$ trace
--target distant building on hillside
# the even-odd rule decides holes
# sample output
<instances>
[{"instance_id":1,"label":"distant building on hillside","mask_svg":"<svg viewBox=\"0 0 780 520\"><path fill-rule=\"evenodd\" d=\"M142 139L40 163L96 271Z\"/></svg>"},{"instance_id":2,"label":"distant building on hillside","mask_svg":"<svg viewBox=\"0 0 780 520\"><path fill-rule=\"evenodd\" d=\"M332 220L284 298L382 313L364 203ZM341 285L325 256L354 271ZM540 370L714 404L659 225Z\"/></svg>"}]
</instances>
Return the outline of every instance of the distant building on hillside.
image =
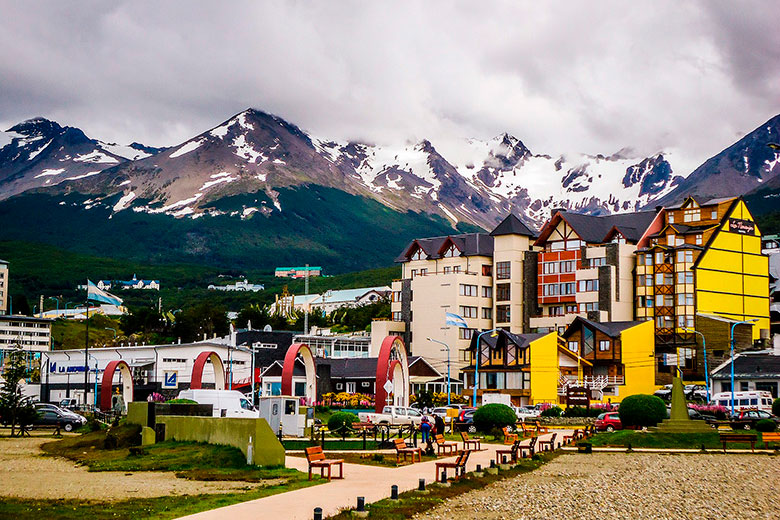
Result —
<instances>
[{"instance_id":1,"label":"distant building on hillside","mask_svg":"<svg viewBox=\"0 0 780 520\"><path fill-rule=\"evenodd\" d=\"M8 262L0 259L0 315L5 315L8 311Z\"/></svg>"},{"instance_id":2,"label":"distant building on hillside","mask_svg":"<svg viewBox=\"0 0 780 520\"><path fill-rule=\"evenodd\" d=\"M312 266L307 267L279 267L275 269L275 277L294 278L305 278L307 271L309 277L322 276L322 267Z\"/></svg>"},{"instance_id":3,"label":"distant building on hillside","mask_svg":"<svg viewBox=\"0 0 780 520\"><path fill-rule=\"evenodd\" d=\"M96 286L102 290L130 289L139 290L160 290L160 280L148 280L138 279L134 273L132 280L125 281L121 280L101 280L97 282Z\"/></svg>"},{"instance_id":4,"label":"distant building on hillside","mask_svg":"<svg viewBox=\"0 0 780 520\"><path fill-rule=\"evenodd\" d=\"M387 286L379 286L342 290L329 290L321 294L299 295L287 295L277 296L276 302L270 308L271 314L278 313L283 314L282 309L292 309L311 312L316 309L325 313L329 313L339 308L348 307L357 307L373 303L390 296L391 288Z\"/></svg>"},{"instance_id":5,"label":"distant building on hillside","mask_svg":"<svg viewBox=\"0 0 780 520\"><path fill-rule=\"evenodd\" d=\"M260 284L255 284L249 283L247 279L242 280L244 281L239 281L234 284L230 284L222 286L212 284L208 286L208 290L247 292L258 292L264 290L264 285Z\"/></svg>"},{"instance_id":6,"label":"distant building on hillside","mask_svg":"<svg viewBox=\"0 0 780 520\"><path fill-rule=\"evenodd\" d=\"M4 351L13 347L18 344L25 350L32 351L47 351L51 350L51 329L53 320L26 316L10 315L2 315L0 318L0 351Z\"/></svg>"}]
</instances>

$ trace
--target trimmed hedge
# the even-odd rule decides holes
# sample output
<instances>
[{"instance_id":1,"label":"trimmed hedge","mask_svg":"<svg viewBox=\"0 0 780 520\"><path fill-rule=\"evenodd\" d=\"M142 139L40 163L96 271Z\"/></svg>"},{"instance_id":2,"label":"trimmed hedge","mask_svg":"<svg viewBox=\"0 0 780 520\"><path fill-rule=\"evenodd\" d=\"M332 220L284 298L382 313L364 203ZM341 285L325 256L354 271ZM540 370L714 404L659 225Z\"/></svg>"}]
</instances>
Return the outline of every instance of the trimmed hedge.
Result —
<instances>
[{"instance_id":1,"label":"trimmed hedge","mask_svg":"<svg viewBox=\"0 0 780 520\"><path fill-rule=\"evenodd\" d=\"M630 427L634 426L638 427L655 426L667 417L667 410L664 401L658 397L653 395L639 394L628 396L622 400L618 413L623 427Z\"/></svg>"},{"instance_id":2,"label":"trimmed hedge","mask_svg":"<svg viewBox=\"0 0 780 520\"><path fill-rule=\"evenodd\" d=\"M768 419L763 419L756 422L755 429L760 432L774 432L777 426L773 420Z\"/></svg>"},{"instance_id":3,"label":"trimmed hedge","mask_svg":"<svg viewBox=\"0 0 780 520\"><path fill-rule=\"evenodd\" d=\"M553 406L542 411L540 415L542 417L561 417L561 416L563 412L562 408L561 408L557 406Z\"/></svg>"},{"instance_id":4,"label":"trimmed hedge","mask_svg":"<svg viewBox=\"0 0 780 520\"><path fill-rule=\"evenodd\" d=\"M346 425L346 426L351 427L352 423L359 422L358 416L352 413L348 412L336 412L329 418L327 423L328 429L332 432L340 432L342 427Z\"/></svg>"},{"instance_id":5,"label":"trimmed hedge","mask_svg":"<svg viewBox=\"0 0 780 520\"><path fill-rule=\"evenodd\" d=\"M495 429L499 429L507 426L514 425L517 421L517 417L513 409L506 405L498 403L491 403L478 408L473 415L473 422L476 428L482 432L489 432Z\"/></svg>"},{"instance_id":6,"label":"trimmed hedge","mask_svg":"<svg viewBox=\"0 0 780 520\"><path fill-rule=\"evenodd\" d=\"M780 397L774 400L772 406L772 414L776 416L780 416Z\"/></svg>"}]
</instances>

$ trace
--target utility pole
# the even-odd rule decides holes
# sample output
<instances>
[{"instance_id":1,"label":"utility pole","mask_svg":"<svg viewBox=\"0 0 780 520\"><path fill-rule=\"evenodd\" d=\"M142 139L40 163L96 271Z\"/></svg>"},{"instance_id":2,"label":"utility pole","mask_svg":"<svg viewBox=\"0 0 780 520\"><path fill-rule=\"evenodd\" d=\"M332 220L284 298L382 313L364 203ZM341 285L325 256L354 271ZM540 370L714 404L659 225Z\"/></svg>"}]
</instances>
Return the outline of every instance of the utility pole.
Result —
<instances>
[{"instance_id":1,"label":"utility pole","mask_svg":"<svg viewBox=\"0 0 780 520\"><path fill-rule=\"evenodd\" d=\"M305 313L304 318L304 335L308 335L309 328L308 325L308 298L305 299L304 305L304 309ZM305 296L308 297L309 291L309 266L308 262L305 266Z\"/></svg>"},{"instance_id":2,"label":"utility pole","mask_svg":"<svg viewBox=\"0 0 780 520\"><path fill-rule=\"evenodd\" d=\"M85 323L86 323L85 346L85 362L84 369L85 374L84 383L84 405L86 408L89 389L89 315L89 281L88 279L87 284L86 313L86 318Z\"/></svg>"}]
</instances>

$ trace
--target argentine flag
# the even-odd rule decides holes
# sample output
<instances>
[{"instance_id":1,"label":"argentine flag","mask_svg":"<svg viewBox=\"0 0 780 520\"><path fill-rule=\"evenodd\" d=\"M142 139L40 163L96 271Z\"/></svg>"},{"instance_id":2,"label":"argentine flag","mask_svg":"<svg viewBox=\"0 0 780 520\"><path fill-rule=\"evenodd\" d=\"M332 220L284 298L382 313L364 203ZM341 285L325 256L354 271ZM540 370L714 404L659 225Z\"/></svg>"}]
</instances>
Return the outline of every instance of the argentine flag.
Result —
<instances>
[{"instance_id":1,"label":"argentine flag","mask_svg":"<svg viewBox=\"0 0 780 520\"><path fill-rule=\"evenodd\" d=\"M456 314L452 313L446 312L446 325L449 325L462 328L468 328L468 325L464 318Z\"/></svg>"},{"instance_id":2,"label":"argentine flag","mask_svg":"<svg viewBox=\"0 0 780 520\"><path fill-rule=\"evenodd\" d=\"M94 301L117 306L121 306L123 301L122 299L98 288L94 283L88 280L87 297L88 301Z\"/></svg>"}]
</instances>

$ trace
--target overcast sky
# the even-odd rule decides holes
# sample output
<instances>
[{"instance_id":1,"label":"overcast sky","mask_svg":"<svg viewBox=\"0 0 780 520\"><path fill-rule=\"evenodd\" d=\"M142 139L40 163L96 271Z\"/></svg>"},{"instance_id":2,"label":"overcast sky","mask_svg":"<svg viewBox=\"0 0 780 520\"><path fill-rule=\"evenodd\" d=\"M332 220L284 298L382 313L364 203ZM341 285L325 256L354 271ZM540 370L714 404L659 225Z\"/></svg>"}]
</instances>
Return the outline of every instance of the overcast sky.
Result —
<instances>
[{"instance_id":1,"label":"overcast sky","mask_svg":"<svg viewBox=\"0 0 780 520\"><path fill-rule=\"evenodd\" d=\"M135 140L154 145L174 145L213 126L249 106L272 112L319 136L387 143L428 138L435 143L462 137L489 138L506 131L522 139L535 153L610 153L629 145L644 153L674 148L695 163L715 154L780 111L780 10L775 2L518 2L276 1L272 2L118 1L23 2L0 0L0 123L4 128L38 114L84 130L91 137L123 143Z\"/></svg>"}]
</instances>

